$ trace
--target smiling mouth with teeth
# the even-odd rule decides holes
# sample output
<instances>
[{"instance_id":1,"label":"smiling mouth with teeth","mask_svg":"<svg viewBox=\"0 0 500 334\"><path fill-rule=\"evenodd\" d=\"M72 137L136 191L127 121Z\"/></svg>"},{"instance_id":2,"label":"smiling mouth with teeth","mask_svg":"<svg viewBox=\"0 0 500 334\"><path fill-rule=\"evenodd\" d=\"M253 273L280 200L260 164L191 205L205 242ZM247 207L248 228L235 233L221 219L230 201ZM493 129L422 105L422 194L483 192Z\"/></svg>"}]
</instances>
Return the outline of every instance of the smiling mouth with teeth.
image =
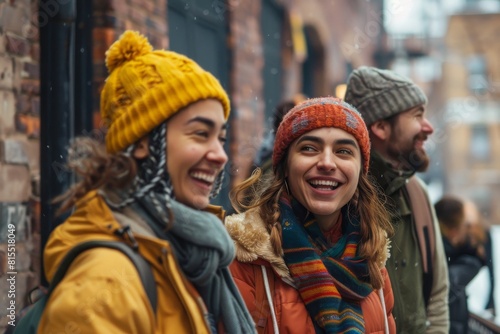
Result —
<instances>
[{"instance_id":1,"label":"smiling mouth with teeth","mask_svg":"<svg viewBox=\"0 0 500 334\"><path fill-rule=\"evenodd\" d=\"M333 190L337 188L338 188L339 184L338 182L327 180L312 180L314 181L310 181L309 184L316 189L329 190Z\"/></svg>"},{"instance_id":2,"label":"smiling mouth with teeth","mask_svg":"<svg viewBox=\"0 0 500 334\"><path fill-rule=\"evenodd\" d=\"M208 184L210 184L214 183L215 179L216 176L214 175L198 172L197 172L189 174L192 175L190 176L200 181L202 181Z\"/></svg>"}]
</instances>

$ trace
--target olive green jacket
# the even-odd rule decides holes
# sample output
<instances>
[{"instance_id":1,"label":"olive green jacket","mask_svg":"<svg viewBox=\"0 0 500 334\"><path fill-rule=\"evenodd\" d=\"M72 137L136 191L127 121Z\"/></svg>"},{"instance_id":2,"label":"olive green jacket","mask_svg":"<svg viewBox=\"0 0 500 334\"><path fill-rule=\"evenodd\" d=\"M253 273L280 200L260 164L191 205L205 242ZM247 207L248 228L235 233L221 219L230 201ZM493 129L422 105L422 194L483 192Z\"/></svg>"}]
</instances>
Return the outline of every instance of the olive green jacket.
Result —
<instances>
[{"instance_id":1,"label":"olive green jacket","mask_svg":"<svg viewBox=\"0 0 500 334\"><path fill-rule=\"evenodd\" d=\"M417 231L419 227L415 220L407 188L407 184L411 178L417 178L413 172L395 170L377 153L372 151L370 174L381 192L385 194L387 206L391 213L391 220L394 230L394 234L391 238L390 256L386 264L390 277L395 300L395 305L393 311L398 333L449 333L448 292L449 286L447 265L439 226L432 206L427 195L427 191L423 182L419 179L419 183L424 191L430 213L433 221L429 222L433 235L428 239L434 241L434 250L431 254L429 249L420 249L421 245L425 244L425 240L419 240ZM430 254L431 264L428 271L424 273L422 254ZM429 297L426 305L424 286L427 282L428 289L427 293Z\"/></svg>"}]
</instances>

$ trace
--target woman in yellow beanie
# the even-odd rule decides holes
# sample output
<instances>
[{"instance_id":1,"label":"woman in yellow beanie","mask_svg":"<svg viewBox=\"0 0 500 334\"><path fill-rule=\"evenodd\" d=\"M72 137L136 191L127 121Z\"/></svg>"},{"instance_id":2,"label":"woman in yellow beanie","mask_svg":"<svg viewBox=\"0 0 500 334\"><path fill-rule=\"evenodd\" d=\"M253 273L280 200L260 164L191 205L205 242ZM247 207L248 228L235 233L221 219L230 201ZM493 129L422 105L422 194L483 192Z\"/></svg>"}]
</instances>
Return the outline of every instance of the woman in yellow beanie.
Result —
<instances>
[{"instance_id":1,"label":"woman in yellow beanie","mask_svg":"<svg viewBox=\"0 0 500 334\"><path fill-rule=\"evenodd\" d=\"M209 199L217 194L221 187L223 168L228 159L223 147L226 136L226 123L230 109L228 97L216 78L187 57L173 52L153 49L145 37L136 32L127 31L111 46L106 55L106 64L110 73L101 94L101 113L108 126L105 149L89 138L77 140L70 152L70 165L80 176L80 181L62 197L61 211L75 207L73 214L52 232L44 253L45 272L49 281L53 278L63 257L78 244L92 240L113 240L127 243L145 259L151 268L156 286L156 301L154 305L132 262L123 252L103 247L90 249L75 258L63 279L52 292L40 322L39 333L75 332L93 333L255 333L254 324L230 275L228 267L234 257L234 246L221 221L223 210L209 206Z\"/></svg>"},{"instance_id":2,"label":"woman in yellow beanie","mask_svg":"<svg viewBox=\"0 0 500 334\"><path fill-rule=\"evenodd\" d=\"M272 159L273 173L268 177L257 172L234 189L233 204L241 213L227 217L225 224L236 245L237 257L231 266L232 274L257 325L258 332L264 334L283 333L304 334L327 333L397 333L392 312L394 300L390 281L384 266L388 253L387 232L391 230L387 213L368 177L368 169L370 158L370 141L365 123L355 108L337 98L323 97L303 101L286 113L276 133Z\"/></svg>"}]
</instances>

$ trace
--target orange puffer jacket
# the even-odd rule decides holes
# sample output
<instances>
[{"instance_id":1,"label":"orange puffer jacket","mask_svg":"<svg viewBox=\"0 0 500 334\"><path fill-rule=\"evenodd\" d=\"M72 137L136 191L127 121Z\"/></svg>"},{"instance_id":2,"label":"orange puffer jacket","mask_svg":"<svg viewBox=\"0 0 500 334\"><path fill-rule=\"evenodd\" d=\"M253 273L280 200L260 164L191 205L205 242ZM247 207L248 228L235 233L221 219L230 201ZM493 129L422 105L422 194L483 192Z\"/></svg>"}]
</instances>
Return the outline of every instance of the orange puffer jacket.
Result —
<instances>
[{"instance_id":1,"label":"orange puffer jacket","mask_svg":"<svg viewBox=\"0 0 500 334\"><path fill-rule=\"evenodd\" d=\"M298 292L293 284L293 280L282 257L276 256L273 251L268 233L261 218L255 210L251 210L244 213L227 217L225 222L227 230L235 242L236 248L236 259L230 267L234 279L256 324L258 333L275 334L280 333L315 334L314 325ZM373 292L361 302L361 306L365 323L365 333L396 333L396 327L392 312L394 304L394 299L390 281L386 270L383 267L382 272L385 279L385 285L382 290ZM272 304L268 302L272 299Z\"/></svg>"}]
</instances>

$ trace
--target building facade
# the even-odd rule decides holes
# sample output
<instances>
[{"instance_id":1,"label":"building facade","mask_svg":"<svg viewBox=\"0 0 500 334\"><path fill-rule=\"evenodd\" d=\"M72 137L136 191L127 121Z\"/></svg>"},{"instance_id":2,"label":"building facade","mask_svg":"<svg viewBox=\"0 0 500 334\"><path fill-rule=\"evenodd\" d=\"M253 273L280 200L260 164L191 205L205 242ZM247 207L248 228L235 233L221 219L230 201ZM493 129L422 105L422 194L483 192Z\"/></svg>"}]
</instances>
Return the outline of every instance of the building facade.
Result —
<instances>
[{"instance_id":1,"label":"building facade","mask_svg":"<svg viewBox=\"0 0 500 334\"><path fill-rule=\"evenodd\" d=\"M490 222L497 225L500 221L500 209L497 204L500 199L500 65L498 57L500 50L500 42L497 37L500 26L500 13L482 13L478 9L470 8L450 16L445 42L447 53L443 69L442 91L445 104L440 122L442 130L441 137L441 145L444 168L444 182L449 191L472 199L478 203L483 213Z\"/></svg>"}]
</instances>

